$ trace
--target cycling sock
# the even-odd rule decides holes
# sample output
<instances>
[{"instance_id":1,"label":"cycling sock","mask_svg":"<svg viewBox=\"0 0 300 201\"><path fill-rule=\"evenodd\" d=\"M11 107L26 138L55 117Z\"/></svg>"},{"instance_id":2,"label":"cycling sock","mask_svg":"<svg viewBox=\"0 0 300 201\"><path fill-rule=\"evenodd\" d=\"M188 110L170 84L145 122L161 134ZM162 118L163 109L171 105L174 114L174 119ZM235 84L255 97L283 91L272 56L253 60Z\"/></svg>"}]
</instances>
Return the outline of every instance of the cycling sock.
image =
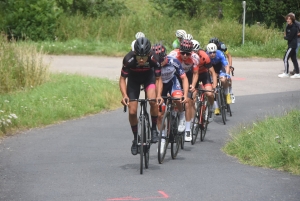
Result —
<instances>
[{"instance_id":1,"label":"cycling sock","mask_svg":"<svg viewBox=\"0 0 300 201\"><path fill-rule=\"evenodd\" d=\"M134 140L138 140L137 139L138 125L133 125L135 126L131 126L132 131L134 136Z\"/></svg>"},{"instance_id":2,"label":"cycling sock","mask_svg":"<svg viewBox=\"0 0 300 201\"><path fill-rule=\"evenodd\" d=\"M152 126L152 130L157 130L156 125L157 127L157 120L158 116L151 116Z\"/></svg>"},{"instance_id":3,"label":"cycling sock","mask_svg":"<svg viewBox=\"0 0 300 201\"><path fill-rule=\"evenodd\" d=\"M232 94L232 87L229 87L229 93Z\"/></svg>"},{"instance_id":4,"label":"cycling sock","mask_svg":"<svg viewBox=\"0 0 300 201\"><path fill-rule=\"evenodd\" d=\"M183 111L184 112L180 112L180 120L183 120L185 117L185 112Z\"/></svg>"},{"instance_id":5,"label":"cycling sock","mask_svg":"<svg viewBox=\"0 0 300 201\"><path fill-rule=\"evenodd\" d=\"M165 133L163 129L162 132L162 136L165 136Z\"/></svg>"},{"instance_id":6,"label":"cycling sock","mask_svg":"<svg viewBox=\"0 0 300 201\"><path fill-rule=\"evenodd\" d=\"M190 131L190 121L186 121L186 125L185 123L186 127L186 131Z\"/></svg>"},{"instance_id":7,"label":"cycling sock","mask_svg":"<svg viewBox=\"0 0 300 201\"><path fill-rule=\"evenodd\" d=\"M218 105L216 101L214 101L214 107L215 109L218 108Z\"/></svg>"}]
</instances>

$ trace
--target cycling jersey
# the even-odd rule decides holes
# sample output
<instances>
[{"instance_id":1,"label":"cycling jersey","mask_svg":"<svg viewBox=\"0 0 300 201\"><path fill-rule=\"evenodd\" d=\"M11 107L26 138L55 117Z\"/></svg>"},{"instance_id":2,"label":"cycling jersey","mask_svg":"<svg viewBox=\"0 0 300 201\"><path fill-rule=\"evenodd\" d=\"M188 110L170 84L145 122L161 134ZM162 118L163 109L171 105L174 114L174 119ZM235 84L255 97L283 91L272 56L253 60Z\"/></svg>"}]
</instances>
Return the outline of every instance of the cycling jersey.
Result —
<instances>
[{"instance_id":1,"label":"cycling jersey","mask_svg":"<svg viewBox=\"0 0 300 201\"><path fill-rule=\"evenodd\" d=\"M223 51L218 50L217 49L215 58L212 58L210 57L212 65L213 65L214 69L217 74L220 74L221 69L228 65L228 61L227 60L222 52ZM208 51L207 54L209 54Z\"/></svg>"},{"instance_id":2,"label":"cycling jersey","mask_svg":"<svg viewBox=\"0 0 300 201\"><path fill-rule=\"evenodd\" d=\"M199 50L197 53L199 57L199 71L198 69L199 74L206 72L208 72L208 69L212 67L212 64L210 58L206 53L204 50Z\"/></svg>"},{"instance_id":3,"label":"cycling jersey","mask_svg":"<svg viewBox=\"0 0 300 201\"><path fill-rule=\"evenodd\" d=\"M179 49L180 47L180 42L178 38L176 39L175 39L173 43L172 44L172 45L174 49Z\"/></svg>"},{"instance_id":4,"label":"cycling jersey","mask_svg":"<svg viewBox=\"0 0 300 201\"><path fill-rule=\"evenodd\" d=\"M166 65L161 67L161 72L162 82L164 83L168 83L173 77L177 77L174 75L178 75L181 79L184 75L185 77L185 73L179 60L171 56L167 56L168 62Z\"/></svg>"},{"instance_id":5,"label":"cycling jersey","mask_svg":"<svg viewBox=\"0 0 300 201\"><path fill-rule=\"evenodd\" d=\"M184 61L183 61L181 56L180 51L179 49L175 49L169 53L169 55L174 57L178 59L182 66L182 67L186 73L190 71L193 72L198 72L199 66L199 57L197 53L191 52L191 56L189 57Z\"/></svg>"},{"instance_id":6,"label":"cycling jersey","mask_svg":"<svg viewBox=\"0 0 300 201\"><path fill-rule=\"evenodd\" d=\"M151 61L151 56L148 57L147 61L144 66L139 66L135 56L135 52L131 51L123 58L123 66L121 72L121 76L127 78L128 78L127 83L127 94L130 99L135 99L139 98L140 90L140 86L143 85L146 92L148 88L149 87L155 86L155 77L160 77L161 75L161 68L159 63L152 60Z\"/></svg>"}]
</instances>

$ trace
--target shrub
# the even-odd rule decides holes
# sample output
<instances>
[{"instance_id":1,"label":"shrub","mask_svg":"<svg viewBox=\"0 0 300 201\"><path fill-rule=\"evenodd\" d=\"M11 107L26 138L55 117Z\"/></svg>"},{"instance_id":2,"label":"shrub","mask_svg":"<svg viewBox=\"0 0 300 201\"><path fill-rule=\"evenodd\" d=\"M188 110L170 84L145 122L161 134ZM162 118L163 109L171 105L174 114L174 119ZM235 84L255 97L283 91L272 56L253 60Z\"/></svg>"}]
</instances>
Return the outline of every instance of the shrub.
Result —
<instances>
[{"instance_id":1,"label":"shrub","mask_svg":"<svg viewBox=\"0 0 300 201\"><path fill-rule=\"evenodd\" d=\"M53 39L55 38L54 34L56 29L56 20L60 13L61 13L60 9L56 5L56 0L25 0L5 0L2 9L4 13L2 29L12 38L19 39L25 39L38 40Z\"/></svg>"}]
</instances>

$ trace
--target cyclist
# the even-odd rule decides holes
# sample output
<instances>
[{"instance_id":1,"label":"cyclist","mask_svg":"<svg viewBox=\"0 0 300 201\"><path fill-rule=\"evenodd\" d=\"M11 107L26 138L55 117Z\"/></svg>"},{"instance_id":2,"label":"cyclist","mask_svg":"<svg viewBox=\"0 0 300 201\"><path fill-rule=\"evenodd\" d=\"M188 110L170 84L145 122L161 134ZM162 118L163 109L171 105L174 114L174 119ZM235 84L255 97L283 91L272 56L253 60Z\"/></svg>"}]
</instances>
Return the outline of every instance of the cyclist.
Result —
<instances>
[{"instance_id":1,"label":"cyclist","mask_svg":"<svg viewBox=\"0 0 300 201\"><path fill-rule=\"evenodd\" d=\"M231 73L232 71L233 73L234 68L232 66L232 57L228 50L226 46L223 42L219 41L219 39L215 37L209 40L209 43L213 43L216 44L218 50L221 50L224 54L228 61ZM232 92L232 82L229 87L230 87L232 103L235 103L235 98L233 93Z\"/></svg>"},{"instance_id":2,"label":"cyclist","mask_svg":"<svg viewBox=\"0 0 300 201\"><path fill-rule=\"evenodd\" d=\"M193 116L193 108L194 110L192 98L195 91L195 87L198 79L199 57L196 53L193 52L193 44L191 40L185 39L183 39L180 45L180 48L175 50L171 51L169 55L174 57L178 59L180 62L185 72L188 79L189 85L188 99L185 105L185 116L186 120L185 124L185 140L187 141L191 141L190 123ZM179 132L183 132L184 130L179 130ZM181 124L184 122L178 122Z\"/></svg>"},{"instance_id":3,"label":"cyclist","mask_svg":"<svg viewBox=\"0 0 300 201\"><path fill-rule=\"evenodd\" d=\"M186 34L186 31L184 30L177 30L175 34L175 37L176 35L177 39L175 39L172 45L174 49L179 49L180 45L181 42L183 38Z\"/></svg>"},{"instance_id":4,"label":"cyclist","mask_svg":"<svg viewBox=\"0 0 300 201\"><path fill-rule=\"evenodd\" d=\"M137 32L135 36L136 39L137 39L141 37L145 37L145 34L142 32ZM132 40L131 49L133 52L134 50L134 45L136 40L135 39L133 42Z\"/></svg>"},{"instance_id":5,"label":"cyclist","mask_svg":"<svg viewBox=\"0 0 300 201\"><path fill-rule=\"evenodd\" d=\"M230 71L229 67L228 62L225 57L221 50L217 50L217 46L213 43L209 43L207 46L207 54L209 55L210 59L215 71L219 77L220 80L222 85L224 88L224 92L226 96L226 100L227 104L230 104L231 102L231 98L229 93L228 92L230 77L229 73ZM215 103L215 114L218 115L220 114L220 110L216 102Z\"/></svg>"},{"instance_id":6,"label":"cyclist","mask_svg":"<svg viewBox=\"0 0 300 201\"><path fill-rule=\"evenodd\" d=\"M184 35L183 39L193 40L193 36L191 34L188 34Z\"/></svg>"},{"instance_id":7,"label":"cyclist","mask_svg":"<svg viewBox=\"0 0 300 201\"><path fill-rule=\"evenodd\" d=\"M131 153L135 156L138 152L137 142L138 124L137 113L138 101L129 101L129 99L138 99L140 92L140 86L143 85L146 93L147 98L152 99L156 98L156 103L151 101L150 104L150 110L152 126L151 133L151 139L152 143L158 142L158 134L156 125L158 116L158 109L157 104L163 103L161 96L162 89L161 70L160 64L151 60L151 43L146 37L142 37L137 39L134 45L134 51L130 51L123 59L123 66L121 71L121 75L119 80L119 84L120 90L122 94L122 104L128 106L129 110L129 121L134 137L131 148Z\"/></svg>"},{"instance_id":8,"label":"cyclist","mask_svg":"<svg viewBox=\"0 0 300 201\"><path fill-rule=\"evenodd\" d=\"M217 75L212 65L210 58L206 53L205 51L201 49L200 44L197 40L192 40L193 44L193 51L198 54L200 60L199 61L199 72L198 70L199 75L196 87L197 89L199 86L199 82L202 82L203 85L205 90L213 90L216 88L217 82ZM214 93L210 92L205 92L211 107L210 108L211 111L213 109L214 101ZM208 119L210 123L212 121L212 117ZM211 76L213 80L213 82L212 83Z\"/></svg>"},{"instance_id":9,"label":"cyclist","mask_svg":"<svg viewBox=\"0 0 300 201\"><path fill-rule=\"evenodd\" d=\"M162 96L167 96L169 93L172 97L179 98L183 97L183 101L175 101L180 115L179 116L180 121L184 122L184 114L182 104L187 101L188 87L188 80L180 62L175 57L167 56L167 52L165 47L161 44L156 44L152 47L153 55L157 55L157 59L161 65L161 74L163 85ZM159 112L157 126L159 129L161 126L162 120L164 113L164 111ZM181 78L183 85L183 92L181 86L177 77ZM161 147L164 147L165 140L162 140ZM177 128L180 130L184 130L186 128ZM184 125L180 124L179 123L179 127ZM161 134L164 136L164 133ZM163 151L163 149L160 150Z\"/></svg>"}]
</instances>

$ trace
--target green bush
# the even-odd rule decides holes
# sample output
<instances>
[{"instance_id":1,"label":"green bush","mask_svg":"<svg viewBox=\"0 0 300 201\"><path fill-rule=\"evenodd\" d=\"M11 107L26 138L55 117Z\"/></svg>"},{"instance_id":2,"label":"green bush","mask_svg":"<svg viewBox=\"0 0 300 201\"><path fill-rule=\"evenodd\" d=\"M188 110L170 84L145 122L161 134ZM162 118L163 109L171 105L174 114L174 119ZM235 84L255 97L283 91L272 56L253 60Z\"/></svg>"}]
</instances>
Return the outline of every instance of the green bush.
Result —
<instances>
[{"instance_id":1,"label":"green bush","mask_svg":"<svg viewBox=\"0 0 300 201\"><path fill-rule=\"evenodd\" d=\"M56 1L54 0L17 0L5 0L3 4L2 10L4 13L2 28L11 38L22 39L41 40L52 39L56 38L54 34L57 27L56 24L56 20L60 13L61 13L60 9L56 5Z\"/></svg>"}]
</instances>

